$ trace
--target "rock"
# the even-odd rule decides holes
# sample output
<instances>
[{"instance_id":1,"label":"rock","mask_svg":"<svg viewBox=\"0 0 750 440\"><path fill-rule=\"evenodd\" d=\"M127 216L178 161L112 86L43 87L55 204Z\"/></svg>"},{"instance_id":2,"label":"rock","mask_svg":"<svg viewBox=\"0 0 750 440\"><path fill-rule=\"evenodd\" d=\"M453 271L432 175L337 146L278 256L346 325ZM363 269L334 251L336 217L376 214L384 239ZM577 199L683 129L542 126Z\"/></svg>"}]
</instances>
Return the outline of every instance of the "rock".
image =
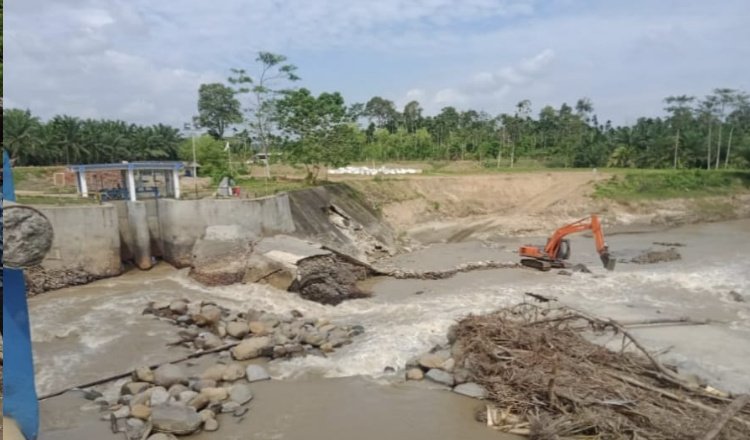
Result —
<instances>
[{"instance_id":1,"label":"rock","mask_svg":"<svg viewBox=\"0 0 750 440\"><path fill-rule=\"evenodd\" d=\"M201 308L200 313L193 317L193 320L200 326L209 326L217 324L221 318L221 309L215 305L211 304L207 304Z\"/></svg>"},{"instance_id":2,"label":"rock","mask_svg":"<svg viewBox=\"0 0 750 440\"><path fill-rule=\"evenodd\" d=\"M176 398L183 392L188 390L190 389L186 386L182 384L176 384L172 386L171 386L168 391L169 395Z\"/></svg>"},{"instance_id":3,"label":"rock","mask_svg":"<svg viewBox=\"0 0 750 440\"><path fill-rule=\"evenodd\" d=\"M441 364L440 369L441 369L447 372L453 372L455 365L455 360L452 358L450 358Z\"/></svg>"},{"instance_id":4,"label":"rock","mask_svg":"<svg viewBox=\"0 0 750 440\"><path fill-rule=\"evenodd\" d=\"M188 406L189 406L197 410L202 410L210 403L209 398L203 394L199 394L188 402Z\"/></svg>"},{"instance_id":5,"label":"rock","mask_svg":"<svg viewBox=\"0 0 750 440\"><path fill-rule=\"evenodd\" d=\"M488 393L485 388L473 382L468 382L455 386L453 389L454 392L470 397L478 399L483 399L487 398Z\"/></svg>"},{"instance_id":6,"label":"rock","mask_svg":"<svg viewBox=\"0 0 750 440\"><path fill-rule=\"evenodd\" d=\"M191 390L187 390L182 392L177 396L177 397L180 402L188 403L189 402L199 394L198 392Z\"/></svg>"},{"instance_id":7,"label":"rock","mask_svg":"<svg viewBox=\"0 0 750 440\"><path fill-rule=\"evenodd\" d=\"M178 440L176 439L178 438L171 434L159 433L157 433L150 436L149 436L147 440Z\"/></svg>"},{"instance_id":8,"label":"rock","mask_svg":"<svg viewBox=\"0 0 750 440\"><path fill-rule=\"evenodd\" d=\"M183 315L187 313L188 307L188 305L186 301L182 300L178 300L170 303L169 307L170 311L176 314Z\"/></svg>"},{"instance_id":9,"label":"rock","mask_svg":"<svg viewBox=\"0 0 750 440\"><path fill-rule=\"evenodd\" d=\"M150 400L150 390L146 390L146 391L133 395L129 403L132 409L132 407L139 404L148 405Z\"/></svg>"},{"instance_id":10,"label":"rock","mask_svg":"<svg viewBox=\"0 0 750 440\"><path fill-rule=\"evenodd\" d=\"M302 342L313 346L318 347L326 341L325 336L321 334L316 330L307 330L302 337Z\"/></svg>"},{"instance_id":11,"label":"rock","mask_svg":"<svg viewBox=\"0 0 750 440\"><path fill-rule=\"evenodd\" d=\"M419 365L427 369L431 369L440 368L450 357L450 353L446 351L440 351L435 353L429 353L424 355L419 358Z\"/></svg>"},{"instance_id":12,"label":"rock","mask_svg":"<svg viewBox=\"0 0 750 440\"><path fill-rule=\"evenodd\" d=\"M456 383L457 384L461 384L469 381L471 377L471 374L469 370L465 368L454 368L454 379Z\"/></svg>"},{"instance_id":13,"label":"rock","mask_svg":"<svg viewBox=\"0 0 750 440\"><path fill-rule=\"evenodd\" d=\"M205 409L201 411L200 410L199 414L204 422L210 419L215 419L216 415L212 410L208 409Z\"/></svg>"},{"instance_id":14,"label":"rock","mask_svg":"<svg viewBox=\"0 0 750 440\"><path fill-rule=\"evenodd\" d=\"M424 374L422 370L419 368L412 368L406 371L406 379L409 380L421 380L424 378Z\"/></svg>"},{"instance_id":15,"label":"rock","mask_svg":"<svg viewBox=\"0 0 750 440\"><path fill-rule=\"evenodd\" d=\"M221 338L214 334L209 332L202 332L196 337L194 341L197 348L204 350L208 350L217 348L223 345L223 342Z\"/></svg>"},{"instance_id":16,"label":"rock","mask_svg":"<svg viewBox=\"0 0 750 440\"><path fill-rule=\"evenodd\" d=\"M426 377L431 380L437 383L443 384L452 387L454 384L454 380L453 375L442 370L436 368L432 368L426 373Z\"/></svg>"},{"instance_id":17,"label":"rock","mask_svg":"<svg viewBox=\"0 0 750 440\"><path fill-rule=\"evenodd\" d=\"M203 284L211 286L228 285L241 282L244 277L256 238L249 234L247 230L236 225L215 225L206 227L203 237L195 241L192 253L192 266L189 273L191 277Z\"/></svg>"},{"instance_id":18,"label":"rock","mask_svg":"<svg viewBox=\"0 0 750 440\"><path fill-rule=\"evenodd\" d=\"M240 417L244 415L248 412L249 408L247 407L239 407L241 408L237 408L233 413L233 416L238 417Z\"/></svg>"},{"instance_id":19,"label":"rock","mask_svg":"<svg viewBox=\"0 0 750 440\"><path fill-rule=\"evenodd\" d=\"M179 435L186 435L194 432L199 429L202 423L201 417L194 408L187 406L167 404L152 407L152 412L151 419L154 430Z\"/></svg>"},{"instance_id":20,"label":"rock","mask_svg":"<svg viewBox=\"0 0 750 440\"><path fill-rule=\"evenodd\" d=\"M147 366L143 366L136 369L133 374L134 380L140 382L146 382L153 383L155 379L153 371Z\"/></svg>"},{"instance_id":21,"label":"rock","mask_svg":"<svg viewBox=\"0 0 750 440\"><path fill-rule=\"evenodd\" d=\"M207 397L209 401L213 403L222 401L227 399L229 395L226 388L218 387L213 388L205 388L201 390L200 395Z\"/></svg>"},{"instance_id":22,"label":"rock","mask_svg":"<svg viewBox=\"0 0 750 440\"><path fill-rule=\"evenodd\" d=\"M253 335L262 336L269 334L269 330L264 322L260 321L251 321L248 325L249 330Z\"/></svg>"},{"instance_id":23,"label":"rock","mask_svg":"<svg viewBox=\"0 0 750 440\"><path fill-rule=\"evenodd\" d=\"M633 257L630 262L638 264L651 264L660 262L664 262L678 260L682 258L680 254L675 248L671 248L663 251L649 250L642 253L636 257Z\"/></svg>"},{"instance_id":24,"label":"rock","mask_svg":"<svg viewBox=\"0 0 750 440\"><path fill-rule=\"evenodd\" d=\"M215 325L216 334L221 338L225 338L227 336L226 323L222 321L221 321Z\"/></svg>"},{"instance_id":25,"label":"rock","mask_svg":"<svg viewBox=\"0 0 750 440\"><path fill-rule=\"evenodd\" d=\"M145 423L142 419L134 418L131 418L127 419L126 423L128 427L135 430L139 430L144 427Z\"/></svg>"},{"instance_id":26,"label":"rock","mask_svg":"<svg viewBox=\"0 0 750 440\"><path fill-rule=\"evenodd\" d=\"M148 406L142 404L138 404L131 407L131 416L135 417L142 420L146 420L150 417L151 413L151 408Z\"/></svg>"},{"instance_id":27,"label":"rock","mask_svg":"<svg viewBox=\"0 0 750 440\"><path fill-rule=\"evenodd\" d=\"M120 394L125 395L132 395L137 394L144 391L153 385L149 383L145 382L130 382L125 384L121 387Z\"/></svg>"},{"instance_id":28,"label":"rock","mask_svg":"<svg viewBox=\"0 0 750 440\"><path fill-rule=\"evenodd\" d=\"M161 387L156 387L151 390L150 401L152 407L158 405L164 404L169 401L170 395L165 388Z\"/></svg>"},{"instance_id":29,"label":"rock","mask_svg":"<svg viewBox=\"0 0 750 440\"><path fill-rule=\"evenodd\" d=\"M558 275L571 276L572 276L572 272L571 272L567 270L561 270L557 272Z\"/></svg>"},{"instance_id":30,"label":"rock","mask_svg":"<svg viewBox=\"0 0 750 440\"><path fill-rule=\"evenodd\" d=\"M217 364L211 366L204 371L201 375L201 379L204 379L216 381L220 381L224 375L225 369L226 371L227 366L222 364Z\"/></svg>"},{"instance_id":31,"label":"rock","mask_svg":"<svg viewBox=\"0 0 750 440\"><path fill-rule=\"evenodd\" d=\"M241 339L248 334L249 330L248 323L241 321L232 321L227 324L226 329L227 334L237 339Z\"/></svg>"},{"instance_id":32,"label":"rock","mask_svg":"<svg viewBox=\"0 0 750 440\"><path fill-rule=\"evenodd\" d=\"M88 400L95 401L98 399L103 397L103 395L101 392L94 390L81 390L84 399Z\"/></svg>"},{"instance_id":33,"label":"rock","mask_svg":"<svg viewBox=\"0 0 750 440\"><path fill-rule=\"evenodd\" d=\"M244 377L245 375L245 368L240 364L234 363L227 365L227 366L222 376L222 381L232 382Z\"/></svg>"},{"instance_id":34,"label":"rock","mask_svg":"<svg viewBox=\"0 0 750 440\"><path fill-rule=\"evenodd\" d=\"M284 357L287 353L286 348L283 346L274 346L273 351L273 357L276 358Z\"/></svg>"},{"instance_id":35,"label":"rock","mask_svg":"<svg viewBox=\"0 0 750 440\"><path fill-rule=\"evenodd\" d=\"M248 382L253 382L267 380L271 379L270 375L264 367L259 365L249 365L245 370L245 374L247 378Z\"/></svg>"},{"instance_id":36,"label":"rock","mask_svg":"<svg viewBox=\"0 0 750 440\"><path fill-rule=\"evenodd\" d=\"M201 379L192 384L191 388L199 393L202 389L206 388L210 388L218 386L217 385L217 380L207 379Z\"/></svg>"},{"instance_id":37,"label":"rock","mask_svg":"<svg viewBox=\"0 0 750 440\"><path fill-rule=\"evenodd\" d=\"M4 202L3 219L4 240L3 255L3 267L20 268L39 265L50 250L52 246L54 235L51 223L43 213L36 209L28 206L16 205L8 206L7 202Z\"/></svg>"},{"instance_id":38,"label":"rock","mask_svg":"<svg viewBox=\"0 0 750 440\"><path fill-rule=\"evenodd\" d=\"M241 383L239 383L232 386L229 391L229 397L232 401L242 405L250 401L253 397L251 389L249 385Z\"/></svg>"},{"instance_id":39,"label":"rock","mask_svg":"<svg viewBox=\"0 0 750 440\"><path fill-rule=\"evenodd\" d=\"M224 413L231 413L238 409L241 405L239 403L232 401L228 401L230 402L226 402L221 405L221 412Z\"/></svg>"},{"instance_id":40,"label":"rock","mask_svg":"<svg viewBox=\"0 0 750 440\"><path fill-rule=\"evenodd\" d=\"M112 414L115 418L120 419L129 417L131 413L130 411L130 407L128 406L121 406L121 407L113 411L112 410Z\"/></svg>"},{"instance_id":41,"label":"rock","mask_svg":"<svg viewBox=\"0 0 750 440\"><path fill-rule=\"evenodd\" d=\"M332 343L328 342L324 343L325 344L320 345L320 350L324 352L325 353L330 353L334 351L334 347Z\"/></svg>"},{"instance_id":42,"label":"rock","mask_svg":"<svg viewBox=\"0 0 750 440\"><path fill-rule=\"evenodd\" d=\"M297 264L297 276L288 290L299 293L303 298L325 304L336 305L347 299L363 298L369 295L357 287L357 282L366 279L368 275L368 269L344 260L336 255L319 255L300 260Z\"/></svg>"},{"instance_id":43,"label":"rock","mask_svg":"<svg viewBox=\"0 0 750 440\"><path fill-rule=\"evenodd\" d=\"M249 321L260 321L262 317L264 314L264 312L254 309L248 309L248 310L245 315L246 320Z\"/></svg>"},{"instance_id":44,"label":"rock","mask_svg":"<svg viewBox=\"0 0 750 440\"><path fill-rule=\"evenodd\" d=\"M217 431L219 427L218 421L217 420L212 418L213 419L206 420L203 425L203 429L208 432L210 432Z\"/></svg>"},{"instance_id":45,"label":"rock","mask_svg":"<svg viewBox=\"0 0 750 440\"><path fill-rule=\"evenodd\" d=\"M260 356L265 349L270 347L271 341L269 337L262 336L244 340L239 344L232 348L232 355L237 360L249 360Z\"/></svg>"},{"instance_id":46,"label":"rock","mask_svg":"<svg viewBox=\"0 0 750 440\"><path fill-rule=\"evenodd\" d=\"M166 388L179 383L187 384L187 379L181 367L174 364L165 364L158 367L154 372L154 382L158 385Z\"/></svg>"}]
</instances>

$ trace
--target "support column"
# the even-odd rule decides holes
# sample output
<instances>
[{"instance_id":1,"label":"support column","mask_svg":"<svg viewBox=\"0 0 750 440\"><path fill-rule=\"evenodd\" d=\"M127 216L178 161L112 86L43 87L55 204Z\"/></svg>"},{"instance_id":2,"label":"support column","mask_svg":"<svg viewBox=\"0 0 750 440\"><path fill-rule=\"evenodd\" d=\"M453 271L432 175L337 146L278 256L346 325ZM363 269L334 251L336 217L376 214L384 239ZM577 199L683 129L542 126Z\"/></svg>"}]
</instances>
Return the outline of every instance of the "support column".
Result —
<instances>
[{"instance_id":1,"label":"support column","mask_svg":"<svg viewBox=\"0 0 750 440\"><path fill-rule=\"evenodd\" d=\"M172 172L172 178L174 198L176 199L180 199L180 189L179 170L177 169L173 169Z\"/></svg>"},{"instance_id":2,"label":"support column","mask_svg":"<svg viewBox=\"0 0 750 440\"><path fill-rule=\"evenodd\" d=\"M87 198L88 196L88 191L87 184L86 175L85 171L78 171L77 174L77 179L79 192L81 196L82 197Z\"/></svg>"},{"instance_id":3,"label":"support column","mask_svg":"<svg viewBox=\"0 0 750 440\"><path fill-rule=\"evenodd\" d=\"M136 189L134 175L134 171L132 167L129 167L127 171L127 183L130 201L135 202L136 200Z\"/></svg>"}]
</instances>

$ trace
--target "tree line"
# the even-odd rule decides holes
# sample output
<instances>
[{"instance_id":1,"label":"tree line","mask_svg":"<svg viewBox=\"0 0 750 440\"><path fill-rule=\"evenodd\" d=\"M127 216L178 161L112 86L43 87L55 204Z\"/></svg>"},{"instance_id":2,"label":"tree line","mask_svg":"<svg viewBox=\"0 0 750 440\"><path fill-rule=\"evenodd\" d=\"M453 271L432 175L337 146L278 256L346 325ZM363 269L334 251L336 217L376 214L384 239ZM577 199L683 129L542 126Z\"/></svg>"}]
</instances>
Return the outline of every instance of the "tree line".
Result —
<instances>
[{"instance_id":1,"label":"tree line","mask_svg":"<svg viewBox=\"0 0 750 440\"><path fill-rule=\"evenodd\" d=\"M296 67L283 56L262 51L249 69L235 68L225 83L202 84L198 91L197 114L188 126L205 133L197 142L199 161L214 173L225 173L228 154L278 153L288 162L305 166L312 180L323 166L341 166L353 162L424 160L434 161L471 160L499 168L531 164L553 167L709 168L750 167L750 100L744 91L720 88L701 98L684 95L664 98L664 116L639 118L631 125L616 125L597 116L593 102L583 97L573 105L545 106L536 111L529 100L518 101L512 112L492 116L486 112L445 107L437 115L425 115L420 103L412 100L399 110L393 101L377 96L364 103L347 103L339 92L324 92L316 95L306 88L294 87L300 79ZM4 109L3 144L22 165L34 165L179 158L192 161L192 142L175 129L161 124L147 127L107 120L86 120L59 115L44 123L26 110Z\"/></svg>"}]
</instances>

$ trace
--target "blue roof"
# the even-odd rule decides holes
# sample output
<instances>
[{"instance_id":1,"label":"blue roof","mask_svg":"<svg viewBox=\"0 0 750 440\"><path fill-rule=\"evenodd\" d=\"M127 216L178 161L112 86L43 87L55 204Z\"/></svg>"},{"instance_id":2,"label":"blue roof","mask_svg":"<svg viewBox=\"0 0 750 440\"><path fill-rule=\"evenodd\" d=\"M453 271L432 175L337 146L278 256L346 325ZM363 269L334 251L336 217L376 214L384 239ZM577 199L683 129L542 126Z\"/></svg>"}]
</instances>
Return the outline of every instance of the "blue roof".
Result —
<instances>
[{"instance_id":1,"label":"blue roof","mask_svg":"<svg viewBox=\"0 0 750 440\"><path fill-rule=\"evenodd\" d=\"M84 172L110 170L179 170L184 168L184 163L177 161L138 161L136 162L113 163L103 164L88 164L70 165L69 169L76 172Z\"/></svg>"}]
</instances>

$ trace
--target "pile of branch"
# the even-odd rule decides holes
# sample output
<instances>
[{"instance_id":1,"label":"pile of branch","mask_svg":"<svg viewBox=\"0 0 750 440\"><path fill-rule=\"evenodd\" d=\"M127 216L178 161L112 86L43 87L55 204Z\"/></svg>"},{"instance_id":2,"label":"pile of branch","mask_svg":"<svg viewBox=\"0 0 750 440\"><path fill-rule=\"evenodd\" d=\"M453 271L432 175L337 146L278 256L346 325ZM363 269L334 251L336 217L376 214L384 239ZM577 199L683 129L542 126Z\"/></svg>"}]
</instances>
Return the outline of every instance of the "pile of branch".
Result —
<instances>
[{"instance_id":1,"label":"pile of branch","mask_svg":"<svg viewBox=\"0 0 750 440\"><path fill-rule=\"evenodd\" d=\"M491 403L487 412L488 424L505 431L527 435L536 440L549 440L565 438L627 439L721 439L725 440L750 438L750 408L745 408L748 396L739 396L732 405L732 399L683 380L674 370L662 364L620 324L613 320L601 319L573 309L522 304L487 315L466 317L458 324L453 353L458 353L457 363L471 371L474 380L488 389ZM621 350L614 351L589 341L585 336L589 332L611 332L622 337Z\"/></svg>"}]
</instances>

